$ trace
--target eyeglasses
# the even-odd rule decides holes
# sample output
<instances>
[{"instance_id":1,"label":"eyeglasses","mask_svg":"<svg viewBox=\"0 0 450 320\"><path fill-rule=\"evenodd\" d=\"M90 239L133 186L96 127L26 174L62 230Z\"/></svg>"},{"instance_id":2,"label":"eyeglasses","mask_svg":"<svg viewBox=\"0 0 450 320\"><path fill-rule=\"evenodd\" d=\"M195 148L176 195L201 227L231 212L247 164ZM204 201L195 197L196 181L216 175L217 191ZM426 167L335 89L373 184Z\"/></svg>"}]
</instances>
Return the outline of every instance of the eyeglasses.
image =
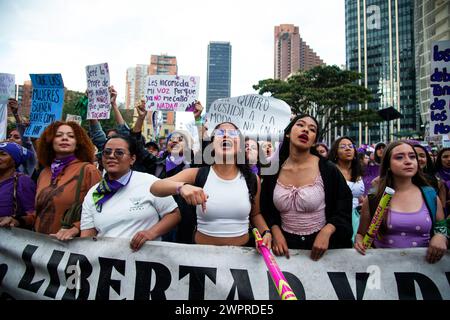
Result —
<instances>
[{"instance_id":1,"label":"eyeglasses","mask_svg":"<svg viewBox=\"0 0 450 320\"><path fill-rule=\"evenodd\" d=\"M226 136L234 138L239 136L239 130L233 129L217 129L214 131L214 135L222 137L226 135Z\"/></svg>"},{"instance_id":2,"label":"eyeglasses","mask_svg":"<svg viewBox=\"0 0 450 320\"><path fill-rule=\"evenodd\" d=\"M345 149L349 148L351 149L355 148L355 145L353 144L341 144L343 145L339 145L339 148L344 150Z\"/></svg>"},{"instance_id":3,"label":"eyeglasses","mask_svg":"<svg viewBox=\"0 0 450 320\"><path fill-rule=\"evenodd\" d=\"M169 141L174 142L181 142L185 139L184 138L183 136L171 136L169 140Z\"/></svg>"},{"instance_id":4,"label":"eyeglasses","mask_svg":"<svg viewBox=\"0 0 450 320\"><path fill-rule=\"evenodd\" d=\"M129 154L130 153L126 153L124 150L120 149L116 149L114 150L109 148L105 148L102 152L102 156L107 157L111 156L113 153L115 158L119 159L123 158L125 154Z\"/></svg>"}]
</instances>

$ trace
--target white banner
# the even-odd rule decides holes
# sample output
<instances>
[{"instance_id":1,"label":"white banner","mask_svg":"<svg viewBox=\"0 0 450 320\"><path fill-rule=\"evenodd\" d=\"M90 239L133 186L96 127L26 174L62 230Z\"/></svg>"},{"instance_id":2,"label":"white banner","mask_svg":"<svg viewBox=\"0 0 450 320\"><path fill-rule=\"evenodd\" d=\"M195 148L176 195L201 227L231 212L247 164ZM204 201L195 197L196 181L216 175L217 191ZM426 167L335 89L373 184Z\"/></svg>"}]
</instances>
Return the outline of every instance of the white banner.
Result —
<instances>
[{"instance_id":1,"label":"white banner","mask_svg":"<svg viewBox=\"0 0 450 320\"><path fill-rule=\"evenodd\" d=\"M9 98L15 98L15 74L0 73L0 141L6 139L7 131L7 104Z\"/></svg>"},{"instance_id":2,"label":"white banner","mask_svg":"<svg viewBox=\"0 0 450 320\"><path fill-rule=\"evenodd\" d=\"M146 110L154 111L158 110L191 112L195 111L195 102L198 98L199 92L199 84L200 78L193 76L163 75L149 75L146 80L145 96Z\"/></svg>"},{"instance_id":3,"label":"white banner","mask_svg":"<svg viewBox=\"0 0 450 320\"><path fill-rule=\"evenodd\" d=\"M208 123L208 130L210 135L217 124L224 122L230 122L236 125L244 135L250 135L262 137L266 136L269 137L271 136L277 138L282 137L285 127L290 123L291 110L290 106L284 101L271 97L253 94L230 98L220 99L213 102L206 116Z\"/></svg>"},{"instance_id":4,"label":"white banner","mask_svg":"<svg viewBox=\"0 0 450 320\"><path fill-rule=\"evenodd\" d=\"M429 117L430 121L430 135L433 136L441 134L446 134L450 133L450 50L450 41L438 41L436 42L432 42L431 53L431 64L430 87L430 113Z\"/></svg>"},{"instance_id":5,"label":"white banner","mask_svg":"<svg viewBox=\"0 0 450 320\"><path fill-rule=\"evenodd\" d=\"M0 228L0 298L23 299L87 299L200 300L223 299L258 300L279 299L262 257L254 248L189 245L159 242L147 242L137 253L131 250L127 239L77 239L70 242L60 242L45 235L33 233L25 230ZM428 264L425 260L426 248L404 250L374 249L368 251L366 256L362 256L353 249L329 250L318 263L309 258L310 251L292 250L290 260L280 256L276 259L288 282L298 299L316 300L331 299L399 300L410 299L450 299L450 256L448 252L437 264Z\"/></svg>"},{"instance_id":6,"label":"white banner","mask_svg":"<svg viewBox=\"0 0 450 320\"><path fill-rule=\"evenodd\" d=\"M91 65L86 66L87 88L87 92L89 101L88 104L87 119L110 119L110 96L108 87L110 86L110 77L109 68L107 63L101 63L103 64Z\"/></svg>"}]
</instances>

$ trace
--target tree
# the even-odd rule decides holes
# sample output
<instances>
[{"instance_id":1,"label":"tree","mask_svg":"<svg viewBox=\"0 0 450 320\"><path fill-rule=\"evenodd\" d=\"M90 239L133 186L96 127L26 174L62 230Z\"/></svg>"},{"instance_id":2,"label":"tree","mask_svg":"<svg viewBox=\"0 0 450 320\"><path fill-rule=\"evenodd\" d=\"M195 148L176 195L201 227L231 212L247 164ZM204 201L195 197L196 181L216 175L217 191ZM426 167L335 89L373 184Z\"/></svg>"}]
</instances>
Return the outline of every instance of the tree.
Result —
<instances>
[{"instance_id":1,"label":"tree","mask_svg":"<svg viewBox=\"0 0 450 320\"><path fill-rule=\"evenodd\" d=\"M82 126L87 132L89 125L87 120L86 122L87 106L87 98L84 93L70 90L66 90L65 93L63 111L63 115L62 119L65 121L67 114L80 115L82 118ZM110 115L110 119L100 120L102 126L105 131L111 129L113 129L116 125L115 117L114 116L114 112L111 111ZM129 126L131 128L133 121L133 116L134 110L126 110L122 109L121 112L123 117L125 121Z\"/></svg>"},{"instance_id":2,"label":"tree","mask_svg":"<svg viewBox=\"0 0 450 320\"><path fill-rule=\"evenodd\" d=\"M259 81L258 84L253 86L254 90L259 90L259 94L269 93L274 97L282 100L291 106L291 111L295 114L307 113L315 116L321 125L321 129L319 140L321 140L327 132L334 129L335 127L346 126L360 122L376 123L382 120L374 110L361 110L363 111L349 109L349 104L363 104L371 100L371 91L357 84L357 80L361 78L361 75L354 71L342 70L337 66L318 66L306 71L301 71L289 77L286 81L280 80L268 79Z\"/></svg>"}]
</instances>

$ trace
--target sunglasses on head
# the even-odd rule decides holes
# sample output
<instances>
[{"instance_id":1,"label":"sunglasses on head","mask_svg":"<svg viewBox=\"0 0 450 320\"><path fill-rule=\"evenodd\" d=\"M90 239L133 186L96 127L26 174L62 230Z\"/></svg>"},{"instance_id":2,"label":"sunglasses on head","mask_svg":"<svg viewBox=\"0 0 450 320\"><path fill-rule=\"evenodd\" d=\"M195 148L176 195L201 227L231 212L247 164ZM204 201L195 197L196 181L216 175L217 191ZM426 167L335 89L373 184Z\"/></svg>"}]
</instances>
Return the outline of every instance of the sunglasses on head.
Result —
<instances>
[{"instance_id":1,"label":"sunglasses on head","mask_svg":"<svg viewBox=\"0 0 450 320\"><path fill-rule=\"evenodd\" d=\"M169 141L174 142L182 142L184 139L184 137L180 135L176 135L178 136L171 136L169 140Z\"/></svg>"},{"instance_id":2,"label":"sunglasses on head","mask_svg":"<svg viewBox=\"0 0 450 320\"><path fill-rule=\"evenodd\" d=\"M116 157L118 159L123 158L125 154L129 154L130 153L126 153L124 150L120 149L116 149L114 150L110 148L105 148L102 152L102 156L107 157L112 155L113 153L115 158Z\"/></svg>"}]
</instances>

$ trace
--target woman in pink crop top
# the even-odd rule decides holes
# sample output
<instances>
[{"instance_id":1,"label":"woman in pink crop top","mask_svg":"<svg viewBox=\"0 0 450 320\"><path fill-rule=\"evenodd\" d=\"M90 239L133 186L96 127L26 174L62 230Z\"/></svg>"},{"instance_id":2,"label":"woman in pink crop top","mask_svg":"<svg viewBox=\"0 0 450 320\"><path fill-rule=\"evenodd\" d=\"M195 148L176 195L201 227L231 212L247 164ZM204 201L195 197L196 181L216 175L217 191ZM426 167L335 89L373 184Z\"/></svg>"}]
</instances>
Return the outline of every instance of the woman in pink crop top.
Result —
<instances>
[{"instance_id":1,"label":"woman in pink crop top","mask_svg":"<svg viewBox=\"0 0 450 320\"><path fill-rule=\"evenodd\" d=\"M403 141L396 141L388 145L384 152L381 164L380 172L379 189L370 205L368 198L364 201L361 212L361 218L355 245L355 249L362 254L365 254L365 248L362 242L370 224L372 217L386 186L393 188L395 192L390 203L390 207L384 217L377 236L373 244L377 248L401 248L428 247L426 259L429 263L434 263L440 260L447 249L446 228L444 224L444 215L443 208L438 196L435 196L437 206L435 220L430 214L420 188L428 185L419 167L416 152L412 145Z\"/></svg>"},{"instance_id":2,"label":"woman in pink crop top","mask_svg":"<svg viewBox=\"0 0 450 320\"><path fill-rule=\"evenodd\" d=\"M294 118L285 130L285 134L280 150L279 162L281 166L278 172L271 176L264 176L261 194L261 210L272 231L273 237L273 250L276 255L284 255L289 258L289 248L311 250L311 258L318 261L329 248L351 248L352 227L351 223L352 195L343 176L333 163L319 155L313 146L319 137L319 125L315 119L308 115L301 115Z\"/></svg>"}]
</instances>

